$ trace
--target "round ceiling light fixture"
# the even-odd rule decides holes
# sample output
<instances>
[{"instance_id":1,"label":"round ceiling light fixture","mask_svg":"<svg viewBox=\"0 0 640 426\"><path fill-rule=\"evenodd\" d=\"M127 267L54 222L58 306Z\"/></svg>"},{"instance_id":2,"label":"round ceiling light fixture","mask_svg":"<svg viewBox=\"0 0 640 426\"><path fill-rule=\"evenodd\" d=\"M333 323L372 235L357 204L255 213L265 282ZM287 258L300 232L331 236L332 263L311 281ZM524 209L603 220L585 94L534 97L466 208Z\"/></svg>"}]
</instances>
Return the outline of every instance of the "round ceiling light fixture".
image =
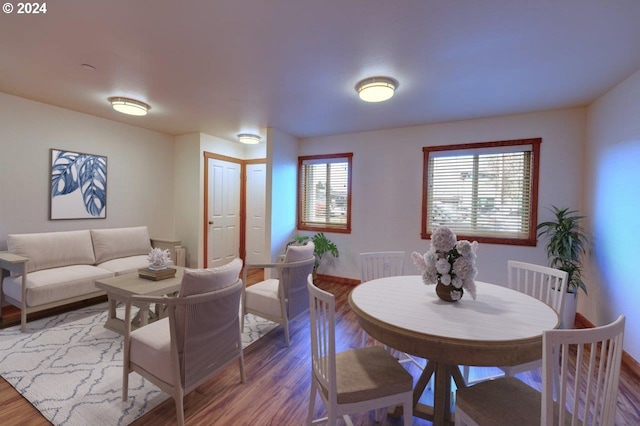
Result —
<instances>
[{"instance_id":1,"label":"round ceiling light fixture","mask_svg":"<svg viewBox=\"0 0 640 426\"><path fill-rule=\"evenodd\" d=\"M242 133L244 134L238 134L237 136L239 141L244 144L257 144L260 142L261 138L260 136L252 134Z\"/></svg>"},{"instance_id":2,"label":"round ceiling light fixture","mask_svg":"<svg viewBox=\"0 0 640 426\"><path fill-rule=\"evenodd\" d=\"M368 102L381 102L390 99L394 94L395 89L398 87L398 82L392 78L386 77L373 77L362 80L356 84L356 90L358 93L361 100Z\"/></svg>"},{"instance_id":3,"label":"round ceiling light fixture","mask_svg":"<svg viewBox=\"0 0 640 426\"><path fill-rule=\"evenodd\" d=\"M125 114L137 116L142 116L146 115L148 111L151 107L147 104L143 102L128 98L122 97L111 97L107 99L111 104L114 110Z\"/></svg>"}]
</instances>

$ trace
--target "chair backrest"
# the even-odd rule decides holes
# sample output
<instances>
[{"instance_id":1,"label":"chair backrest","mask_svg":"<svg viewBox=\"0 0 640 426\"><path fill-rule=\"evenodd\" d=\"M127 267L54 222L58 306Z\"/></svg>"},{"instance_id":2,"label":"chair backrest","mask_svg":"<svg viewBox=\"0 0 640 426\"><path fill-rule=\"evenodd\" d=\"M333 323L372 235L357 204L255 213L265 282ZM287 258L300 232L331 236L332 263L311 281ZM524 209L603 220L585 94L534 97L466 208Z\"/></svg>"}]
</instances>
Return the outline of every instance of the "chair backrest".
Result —
<instances>
[{"instance_id":1,"label":"chair backrest","mask_svg":"<svg viewBox=\"0 0 640 426\"><path fill-rule=\"evenodd\" d=\"M360 253L361 281L364 282L379 278L402 275L404 271L403 266L405 251L388 251L386 252L372 252Z\"/></svg>"},{"instance_id":2,"label":"chair backrest","mask_svg":"<svg viewBox=\"0 0 640 426\"><path fill-rule=\"evenodd\" d=\"M332 294L322 290L315 286L311 274L307 279L307 283L309 295L310 315L311 347L311 352L312 370L315 377L323 388L329 390L328 400L331 401L337 399L336 368L335 335L335 300Z\"/></svg>"},{"instance_id":3,"label":"chair backrest","mask_svg":"<svg viewBox=\"0 0 640 426\"><path fill-rule=\"evenodd\" d=\"M315 261L314 251L315 247L311 241L306 244L296 246L292 245L288 247L285 256L283 266L280 270L280 279L282 283L285 299L287 302L287 314L289 319L294 318L309 308L309 297L307 287L307 276L312 273Z\"/></svg>"},{"instance_id":4,"label":"chair backrest","mask_svg":"<svg viewBox=\"0 0 640 426\"><path fill-rule=\"evenodd\" d=\"M611 324L595 328L572 330L549 330L543 334L543 380L541 418L541 425L553 426L553 375L560 365L560 383L557 401L560 407L566 407L574 417L573 425L615 425L616 406L622 355L625 317L621 316ZM567 410L560 410L558 425L565 425ZM575 375L572 371L571 365L575 365ZM576 415L580 420L576 421Z\"/></svg>"},{"instance_id":5,"label":"chair backrest","mask_svg":"<svg viewBox=\"0 0 640 426\"><path fill-rule=\"evenodd\" d=\"M562 320L564 306L565 294L567 286L568 276L567 272L554 268L522 262L509 260L508 263L508 282L509 288L522 292L536 298L552 307ZM564 328L564 324L560 325Z\"/></svg>"},{"instance_id":6,"label":"chair backrest","mask_svg":"<svg viewBox=\"0 0 640 426\"><path fill-rule=\"evenodd\" d=\"M233 359L237 359L242 348L239 318L240 299L244 285L238 277L242 267L242 261L237 259L228 264L218 268L202 270L187 270L174 309L169 309L171 331L176 340L180 365L180 370L183 387L189 389L220 369Z\"/></svg>"}]
</instances>

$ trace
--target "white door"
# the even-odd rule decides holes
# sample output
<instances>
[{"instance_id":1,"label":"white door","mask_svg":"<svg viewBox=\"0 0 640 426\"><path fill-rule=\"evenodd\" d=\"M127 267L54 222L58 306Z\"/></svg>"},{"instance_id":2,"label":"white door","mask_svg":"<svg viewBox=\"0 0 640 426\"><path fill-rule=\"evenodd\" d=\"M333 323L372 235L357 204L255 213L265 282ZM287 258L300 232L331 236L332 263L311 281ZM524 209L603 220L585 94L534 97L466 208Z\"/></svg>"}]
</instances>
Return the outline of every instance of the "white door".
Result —
<instances>
[{"instance_id":1,"label":"white door","mask_svg":"<svg viewBox=\"0 0 640 426\"><path fill-rule=\"evenodd\" d=\"M214 267L223 265L239 256L240 234L240 164L216 159L208 158L208 202L207 207L208 221L207 244L207 267Z\"/></svg>"},{"instance_id":2,"label":"white door","mask_svg":"<svg viewBox=\"0 0 640 426\"><path fill-rule=\"evenodd\" d=\"M266 169L266 164L247 164L246 169L246 254L245 263L267 263L265 246L266 245L265 218Z\"/></svg>"}]
</instances>

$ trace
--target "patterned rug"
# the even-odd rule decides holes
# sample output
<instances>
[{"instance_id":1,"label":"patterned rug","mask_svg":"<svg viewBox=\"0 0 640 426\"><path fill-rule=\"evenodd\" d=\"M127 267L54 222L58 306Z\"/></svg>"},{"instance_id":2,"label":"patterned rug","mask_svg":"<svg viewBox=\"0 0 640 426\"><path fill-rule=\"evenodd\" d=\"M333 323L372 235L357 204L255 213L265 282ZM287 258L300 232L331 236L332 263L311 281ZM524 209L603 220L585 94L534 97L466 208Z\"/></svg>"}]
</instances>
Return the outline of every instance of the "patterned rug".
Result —
<instances>
[{"instance_id":1,"label":"patterned rug","mask_svg":"<svg viewBox=\"0 0 640 426\"><path fill-rule=\"evenodd\" d=\"M134 372L129 379L129 398L124 403L121 399L122 379L122 358L123 338L118 334L103 328L107 315L107 304L103 303L55 316L27 323L27 333L21 333L18 326L0 330L0 375L6 380L54 425L127 425L170 397ZM275 323L248 314L245 320L245 331L242 336L242 343L245 348L275 327ZM119 317L124 318L123 308L119 308Z\"/></svg>"}]
</instances>

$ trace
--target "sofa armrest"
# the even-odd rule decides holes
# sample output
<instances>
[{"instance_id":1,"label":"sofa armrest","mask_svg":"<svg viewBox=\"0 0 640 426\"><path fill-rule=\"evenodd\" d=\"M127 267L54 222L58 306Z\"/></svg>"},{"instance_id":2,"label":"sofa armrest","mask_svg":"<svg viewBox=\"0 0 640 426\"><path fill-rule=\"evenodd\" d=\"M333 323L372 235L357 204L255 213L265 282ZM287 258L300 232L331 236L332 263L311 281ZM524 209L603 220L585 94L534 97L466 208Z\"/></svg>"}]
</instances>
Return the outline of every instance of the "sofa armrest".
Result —
<instances>
[{"instance_id":1,"label":"sofa armrest","mask_svg":"<svg viewBox=\"0 0 640 426\"><path fill-rule=\"evenodd\" d=\"M159 248L163 250L169 250L172 260L176 266L186 266L186 249L181 246L181 240L172 240L151 238L151 244L153 248Z\"/></svg>"},{"instance_id":2,"label":"sofa armrest","mask_svg":"<svg viewBox=\"0 0 640 426\"><path fill-rule=\"evenodd\" d=\"M25 274L26 264L29 260L28 258L4 251L0 251L0 269L5 270L19 274L23 275ZM3 275L4 278L4 272Z\"/></svg>"}]
</instances>

